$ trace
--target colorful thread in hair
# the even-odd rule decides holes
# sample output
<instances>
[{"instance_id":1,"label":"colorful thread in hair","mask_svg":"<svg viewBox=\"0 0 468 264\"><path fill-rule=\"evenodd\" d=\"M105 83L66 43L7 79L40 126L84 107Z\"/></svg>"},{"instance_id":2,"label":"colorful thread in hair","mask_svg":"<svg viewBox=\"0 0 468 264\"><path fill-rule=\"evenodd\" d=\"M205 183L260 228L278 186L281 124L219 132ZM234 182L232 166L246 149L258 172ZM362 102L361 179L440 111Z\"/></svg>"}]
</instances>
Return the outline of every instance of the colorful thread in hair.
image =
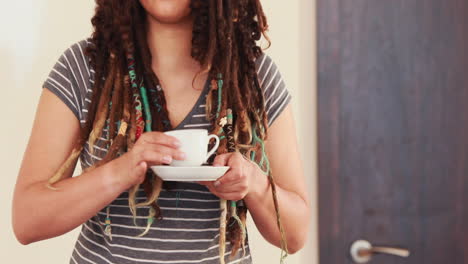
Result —
<instances>
[{"instance_id":1,"label":"colorful thread in hair","mask_svg":"<svg viewBox=\"0 0 468 264\"><path fill-rule=\"evenodd\" d=\"M233 116L232 109L228 108L226 117L227 121L226 125L223 128L225 134L227 138L227 146L228 152L234 153L236 149L233 128ZM243 256L245 256L245 248L246 230L245 223L243 223L237 213L237 205L236 201L231 201L230 212L231 216L235 221L238 225L238 227L241 231L241 244L243 251ZM236 242L233 246L235 250L232 251L231 256L235 256L233 253L237 251L237 245Z\"/></svg>"},{"instance_id":2,"label":"colorful thread in hair","mask_svg":"<svg viewBox=\"0 0 468 264\"><path fill-rule=\"evenodd\" d=\"M106 209L105 227L104 233L109 236L110 240L112 240L111 223L110 215L109 211L110 209L108 206Z\"/></svg>"},{"instance_id":3,"label":"colorful thread in hair","mask_svg":"<svg viewBox=\"0 0 468 264\"><path fill-rule=\"evenodd\" d=\"M152 130L152 118L150 110L149 101L147 96L146 89L143 85L143 80L142 78L139 88L140 93L143 103L143 108L146 118L145 124L144 126L146 131L148 132ZM137 77L134 68L135 63L134 58L132 54L128 54L127 57L129 72L130 79L132 86L134 89L138 86L136 82ZM149 231L150 227L154 221L156 213L156 209L154 207L150 207L148 216L146 229L140 234L139 233L138 237L145 235ZM136 198L134 196L137 190L136 188L132 188L132 199L128 199L131 206L132 211L134 223L136 226L136 210L133 210L133 208L137 208L145 205L137 204L134 202ZM142 112L140 108L141 113Z\"/></svg>"},{"instance_id":4,"label":"colorful thread in hair","mask_svg":"<svg viewBox=\"0 0 468 264\"><path fill-rule=\"evenodd\" d=\"M144 101L144 105L143 106L140 99L140 95L141 97L143 96L138 93L138 86L136 80L135 65L135 61L133 55L134 54L128 53L127 55L127 59L129 75L132 88L134 92L134 96L136 103L137 123L136 140L140 137L143 132L144 128L148 129L147 128L146 124L145 126L145 121L143 117L143 113L142 108L146 106L147 106L148 101ZM145 109L145 113L147 111L148 107Z\"/></svg>"},{"instance_id":5,"label":"colorful thread in hair","mask_svg":"<svg viewBox=\"0 0 468 264\"><path fill-rule=\"evenodd\" d=\"M220 232L219 241L219 250L220 264L224 264L225 262L224 255L225 257L226 239L226 226L228 218L227 217L227 201L224 199L220 199L220 208L221 212L220 219L220 224L219 228ZM216 113L216 117L218 118L220 114L221 109L223 81L222 80L222 74L218 74L217 76L218 80L217 84L218 100L218 105ZM220 122L220 126L223 128L226 123Z\"/></svg>"},{"instance_id":6,"label":"colorful thread in hair","mask_svg":"<svg viewBox=\"0 0 468 264\"><path fill-rule=\"evenodd\" d=\"M150 111L150 108L146 91L146 89L143 85L143 81L142 79L140 86L140 92L143 100L143 104L146 117L145 127L145 131L151 131L152 119Z\"/></svg>"},{"instance_id":7,"label":"colorful thread in hair","mask_svg":"<svg viewBox=\"0 0 468 264\"><path fill-rule=\"evenodd\" d=\"M269 160L266 154L264 141L258 136L254 125L253 134L253 141L259 143L261 147L261 158L259 163L259 166L262 170L267 176L269 181L272 188L273 200L276 214L277 218L277 225L279 229L281 238L281 253L280 262L283 263L288 254L286 237L285 232L281 220L278 202L276 192L276 185L274 184L274 180L272 176ZM255 160L256 152L252 150L251 155L251 160Z\"/></svg>"}]
</instances>

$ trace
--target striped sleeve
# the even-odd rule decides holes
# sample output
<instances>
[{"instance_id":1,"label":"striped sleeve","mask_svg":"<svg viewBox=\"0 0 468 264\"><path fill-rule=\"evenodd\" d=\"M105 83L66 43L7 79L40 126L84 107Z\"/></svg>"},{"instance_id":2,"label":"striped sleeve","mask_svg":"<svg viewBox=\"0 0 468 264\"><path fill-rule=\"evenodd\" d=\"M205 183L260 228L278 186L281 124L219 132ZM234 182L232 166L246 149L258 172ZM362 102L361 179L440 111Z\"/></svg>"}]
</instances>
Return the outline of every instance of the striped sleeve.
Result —
<instances>
[{"instance_id":1,"label":"striped sleeve","mask_svg":"<svg viewBox=\"0 0 468 264\"><path fill-rule=\"evenodd\" d=\"M79 43L76 43L64 52L62 54L58 59L45 80L42 87L48 89L53 93L71 110L78 120L82 119L83 98L81 95L82 93L78 86L77 73L77 60L81 59L80 57L75 55L75 49Z\"/></svg>"},{"instance_id":2,"label":"striped sleeve","mask_svg":"<svg viewBox=\"0 0 468 264\"><path fill-rule=\"evenodd\" d=\"M286 107L291 100L291 95L286 87L285 83L277 66L273 60L268 55L264 54L258 58L256 62L257 72L258 77L261 88L262 88L265 100L265 107L267 115L268 121L268 126L271 126L275 120Z\"/></svg>"}]
</instances>

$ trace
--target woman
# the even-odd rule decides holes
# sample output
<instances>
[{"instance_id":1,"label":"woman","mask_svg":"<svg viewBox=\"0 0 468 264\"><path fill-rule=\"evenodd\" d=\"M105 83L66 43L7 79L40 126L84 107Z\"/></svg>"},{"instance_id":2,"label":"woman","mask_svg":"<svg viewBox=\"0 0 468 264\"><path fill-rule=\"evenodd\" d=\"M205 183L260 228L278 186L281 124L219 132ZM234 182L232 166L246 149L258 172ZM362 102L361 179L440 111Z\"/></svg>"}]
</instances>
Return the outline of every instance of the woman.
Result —
<instances>
[{"instance_id":1,"label":"woman","mask_svg":"<svg viewBox=\"0 0 468 264\"><path fill-rule=\"evenodd\" d=\"M255 43L268 27L259 0L138 0L127 1L97 0L96 14L92 20L94 31L92 38L78 42L64 52L45 81L28 147L25 153L16 186L13 205L13 226L18 239L23 245L57 236L83 225L69 263L252 263L245 226L247 209L265 239L289 253L297 252L305 243L310 212L301 165L299 160L289 94L275 64ZM215 182L164 182L148 168L153 165L169 164L173 159L182 160L186 157L178 148L177 138L166 135L163 131L187 128L205 128L223 138L212 166L230 166L229 171ZM229 109L232 113L234 134L229 134L225 124ZM85 171L78 177L71 177L79 157Z\"/></svg>"}]
</instances>

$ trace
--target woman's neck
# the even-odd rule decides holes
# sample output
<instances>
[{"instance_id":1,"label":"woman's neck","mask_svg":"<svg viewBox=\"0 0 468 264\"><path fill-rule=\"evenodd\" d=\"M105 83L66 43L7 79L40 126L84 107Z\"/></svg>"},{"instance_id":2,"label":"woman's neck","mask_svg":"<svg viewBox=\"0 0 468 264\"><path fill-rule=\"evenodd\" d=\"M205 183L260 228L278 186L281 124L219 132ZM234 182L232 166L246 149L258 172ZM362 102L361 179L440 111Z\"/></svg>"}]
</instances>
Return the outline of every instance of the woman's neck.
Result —
<instances>
[{"instance_id":1,"label":"woman's neck","mask_svg":"<svg viewBox=\"0 0 468 264\"><path fill-rule=\"evenodd\" d=\"M191 18L188 18L176 24L163 24L148 16L147 40L152 57L152 69L160 73L179 69L188 67L199 67L197 62L191 57L192 35L193 22Z\"/></svg>"}]
</instances>

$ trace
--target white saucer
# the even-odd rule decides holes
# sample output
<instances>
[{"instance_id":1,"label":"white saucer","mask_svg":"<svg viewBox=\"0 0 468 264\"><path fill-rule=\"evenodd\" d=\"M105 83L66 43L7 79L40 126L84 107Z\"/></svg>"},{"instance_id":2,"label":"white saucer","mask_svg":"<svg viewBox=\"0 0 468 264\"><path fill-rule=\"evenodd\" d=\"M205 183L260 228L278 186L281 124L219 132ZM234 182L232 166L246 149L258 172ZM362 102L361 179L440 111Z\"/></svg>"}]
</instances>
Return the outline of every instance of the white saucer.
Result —
<instances>
[{"instance_id":1,"label":"white saucer","mask_svg":"<svg viewBox=\"0 0 468 264\"><path fill-rule=\"evenodd\" d=\"M230 167L226 166L215 167L211 166L186 167L164 166L151 166L151 168L162 180L167 181L214 181L225 174Z\"/></svg>"}]
</instances>

